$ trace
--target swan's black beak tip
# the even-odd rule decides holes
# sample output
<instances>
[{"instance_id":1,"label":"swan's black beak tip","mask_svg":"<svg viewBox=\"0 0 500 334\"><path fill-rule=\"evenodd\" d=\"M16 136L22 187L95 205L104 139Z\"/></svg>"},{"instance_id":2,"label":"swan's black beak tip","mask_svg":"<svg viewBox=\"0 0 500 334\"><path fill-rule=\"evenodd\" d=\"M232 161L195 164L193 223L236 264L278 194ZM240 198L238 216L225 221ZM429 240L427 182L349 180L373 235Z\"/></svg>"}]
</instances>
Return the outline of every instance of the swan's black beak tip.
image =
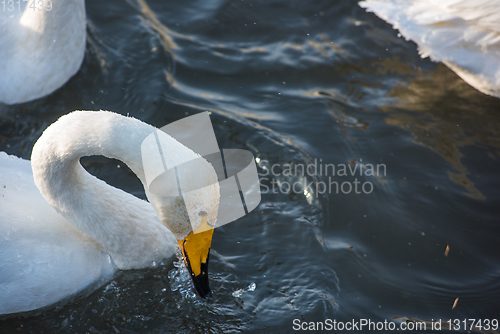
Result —
<instances>
[{"instance_id":1,"label":"swan's black beak tip","mask_svg":"<svg viewBox=\"0 0 500 334\"><path fill-rule=\"evenodd\" d=\"M189 244L185 241L180 242L180 243L184 258L185 263L192 280L194 286L196 291L201 298L206 299L211 297L211 291L209 286L208 267L209 257L209 253L210 249L208 244L206 251L200 258L199 250L195 247L191 248L193 244Z\"/></svg>"},{"instance_id":2,"label":"swan's black beak tip","mask_svg":"<svg viewBox=\"0 0 500 334\"><path fill-rule=\"evenodd\" d=\"M209 286L208 273L208 267L207 263L202 263L202 270L200 274L196 276L195 275L191 275L194 286L197 292L201 298L206 299L211 297L211 291Z\"/></svg>"},{"instance_id":3,"label":"swan's black beak tip","mask_svg":"<svg viewBox=\"0 0 500 334\"><path fill-rule=\"evenodd\" d=\"M178 240L186 266L192 279L195 289L201 298L206 299L210 297L211 293L209 285L208 270L209 257L211 242L213 234L213 227L208 226L207 222L206 213L202 218L202 224L198 233L192 232L188 234L188 236L182 240Z\"/></svg>"}]
</instances>

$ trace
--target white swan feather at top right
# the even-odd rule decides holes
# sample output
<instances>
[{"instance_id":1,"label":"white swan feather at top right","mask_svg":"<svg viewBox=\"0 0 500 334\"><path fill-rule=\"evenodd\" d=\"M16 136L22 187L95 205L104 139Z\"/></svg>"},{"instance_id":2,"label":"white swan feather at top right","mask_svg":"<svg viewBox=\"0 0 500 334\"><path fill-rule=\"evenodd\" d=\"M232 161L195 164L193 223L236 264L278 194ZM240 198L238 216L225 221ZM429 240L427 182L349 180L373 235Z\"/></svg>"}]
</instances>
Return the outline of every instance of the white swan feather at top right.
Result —
<instances>
[{"instance_id":1,"label":"white swan feather at top right","mask_svg":"<svg viewBox=\"0 0 500 334\"><path fill-rule=\"evenodd\" d=\"M367 0L359 3L360 6L371 12L393 25L407 40L412 40L418 45L420 54L424 57L428 56L434 61L442 62L455 72L465 81L478 90L489 95L500 97L500 1L496 0Z\"/></svg>"}]
</instances>

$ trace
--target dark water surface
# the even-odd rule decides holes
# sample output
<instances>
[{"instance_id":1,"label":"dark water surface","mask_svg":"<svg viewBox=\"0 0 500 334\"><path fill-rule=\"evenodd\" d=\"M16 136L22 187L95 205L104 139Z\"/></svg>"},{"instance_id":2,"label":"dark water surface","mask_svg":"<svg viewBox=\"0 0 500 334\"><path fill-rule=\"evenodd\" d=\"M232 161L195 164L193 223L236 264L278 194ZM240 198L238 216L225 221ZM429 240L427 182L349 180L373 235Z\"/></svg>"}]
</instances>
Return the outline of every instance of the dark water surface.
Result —
<instances>
[{"instance_id":1,"label":"dark water surface","mask_svg":"<svg viewBox=\"0 0 500 334\"><path fill-rule=\"evenodd\" d=\"M357 6L357 1L192 1L184 2L152 0L106 1L89 0L86 4L88 19L87 51L81 70L63 88L41 100L16 106L0 106L0 150L29 159L34 142L48 125L71 110L110 110L135 117L159 127L189 115L209 110L221 148L244 148L256 155L261 175L262 202L254 212L215 231L210 259L210 278L214 297L209 303L192 296L191 284L174 259L167 259L154 269L118 272L112 281L94 291L36 316L0 321L0 333L231 333L246 332L293 333L293 320L321 322L328 318L344 322L366 320L379 322L405 319L499 319L500 309L500 187L500 100L485 96L467 85L445 66L420 59L415 45L400 38L390 26ZM82 160L86 168L96 176L139 197L145 196L139 181L117 161L94 157ZM325 166L336 166L336 174L321 172ZM365 172L379 164L378 176ZM313 167L301 175L300 165ZM297 176L286 172L299 166ZM300 185L289 193L287 185ZM312 184L305 193L302 184Z\"/></svg>"}]
</instances>

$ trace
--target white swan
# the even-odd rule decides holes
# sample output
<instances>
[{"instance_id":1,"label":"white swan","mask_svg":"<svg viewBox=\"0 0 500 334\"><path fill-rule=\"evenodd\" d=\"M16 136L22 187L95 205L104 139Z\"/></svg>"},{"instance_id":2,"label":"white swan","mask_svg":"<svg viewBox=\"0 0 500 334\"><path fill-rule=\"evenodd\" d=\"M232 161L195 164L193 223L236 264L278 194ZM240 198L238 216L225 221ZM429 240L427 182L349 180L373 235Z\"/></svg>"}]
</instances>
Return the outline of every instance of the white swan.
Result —
<instances>
[{"instance_id":1,"label":"white swan","mask_svg":"<svg viewBox=\"0 0 500 334\"><path fill-rule=\"evenodd\" d=\"M365 8L391 24L407 39L412 39L418 46L422 57L430 56L431 60L442 62L455 72L470 85L482 92L500 98L500 0L367 0L359 3L361 7Z\"/></svg>"},{"instance_id":2,"label":"white swan","mask_svg":"<svg viewBox=\"0 0 500 334\"><path fill-rule=\"evenodd\" d=\"M47 95L60 87L79 70L84 57L86 38L85 0L30 0L26 1L5 1L5 4L0 4L0 103L13 104L30 101Z\"/></svg>"},{"instance_id":3,"label":"white swan","mask_svg":"<svg viewBox=\"0 0 500 334\"><path fill-rule=\"evenodd\" d=\"M46 129L33 148L31 162L0 152L0 315L32 310L52 304L89 286L109 279L117 269L145 268L173 255L178 241L198 292L203 296L209 293L207 272L208 256L213 230L193 234L208 223L213 226L217 217L220 193L216 174L211 164L199 157L187 177L192 184L207 183L211 185L198 190L189 198L155 196L145 187L149 203L111 186L87 173L78 160L83 156L98 155L119 159L128 165L145 185L147 184L141 158L141 144L146 137L156 131L156 137L166 159L190 160L199 156L168 135L141 121L109 112L76 111L62 117ZM198 221L189 223L189 217L198 217Z\"/></svg>"}]
</instances>

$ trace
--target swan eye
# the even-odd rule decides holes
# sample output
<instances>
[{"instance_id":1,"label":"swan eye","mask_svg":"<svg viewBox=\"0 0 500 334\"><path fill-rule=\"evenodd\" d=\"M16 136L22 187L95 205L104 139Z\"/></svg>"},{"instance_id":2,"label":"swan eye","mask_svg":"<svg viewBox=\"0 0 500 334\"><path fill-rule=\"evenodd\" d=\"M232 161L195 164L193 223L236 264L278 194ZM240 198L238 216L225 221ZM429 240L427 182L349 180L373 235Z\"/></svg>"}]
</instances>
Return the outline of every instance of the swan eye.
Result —
<instances>
[{"instance_id":1,"label":"swan eye","mask_svg":"<svg viewBox=\"0 0 500 334\"><path fill-rule=\"evenodd\" d=\"M208 221L208 213L205 211L200 211L199 214L202 220L202 224L204 223L209 226L209 227L214 228L215 224L212 223Z\"/></svg>"}]
</instances>

